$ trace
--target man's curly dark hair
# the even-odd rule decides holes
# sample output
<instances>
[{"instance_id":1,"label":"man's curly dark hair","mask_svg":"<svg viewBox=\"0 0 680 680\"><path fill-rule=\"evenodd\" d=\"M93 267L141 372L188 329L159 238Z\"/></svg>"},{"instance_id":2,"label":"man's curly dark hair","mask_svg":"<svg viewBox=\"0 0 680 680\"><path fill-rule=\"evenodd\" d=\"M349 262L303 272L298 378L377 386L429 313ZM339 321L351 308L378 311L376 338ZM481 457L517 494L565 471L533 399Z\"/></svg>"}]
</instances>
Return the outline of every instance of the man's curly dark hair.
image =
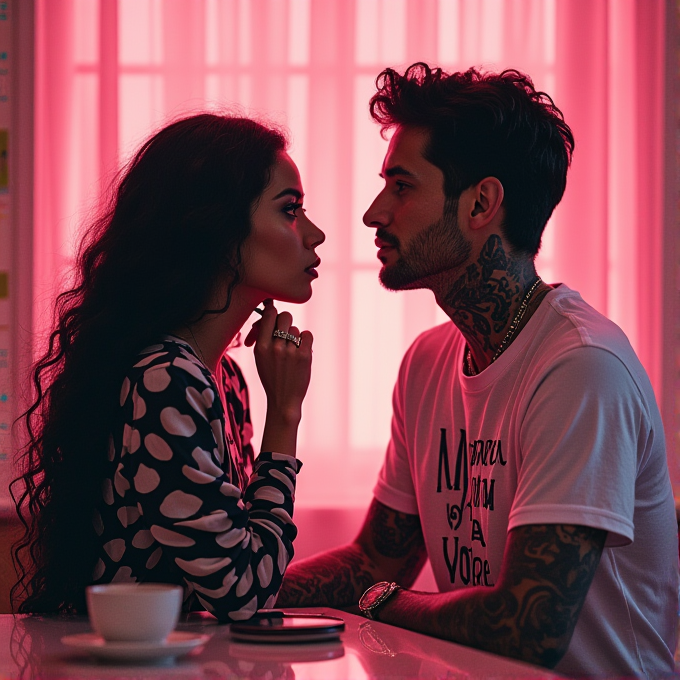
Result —
<instances>
[{"instance_id":1,"label":"man's curly dark hair","mask_svg":"<svg viewBox=\"0 0 680 680\"><path fill-rule=\"evenodd\" d=\"M503 231L513 249L534 257L539 250L543 229L565 190L567 173L574 147L574 137L561 112L547 94L536 90L531 79L517 70L506 70L500 73L488 73L472 68L464 72L448 73L419 62L408 67L403 75L390 68L383 70L376 79L377 91L370 100L370 114L384 131L396 126L419 128L429 132L429 141L424 152L425 158L443 171L446 197L455 200L462 191L489 176L495 177L503 184L505 216Z\"/></svg>"}]
</instances>

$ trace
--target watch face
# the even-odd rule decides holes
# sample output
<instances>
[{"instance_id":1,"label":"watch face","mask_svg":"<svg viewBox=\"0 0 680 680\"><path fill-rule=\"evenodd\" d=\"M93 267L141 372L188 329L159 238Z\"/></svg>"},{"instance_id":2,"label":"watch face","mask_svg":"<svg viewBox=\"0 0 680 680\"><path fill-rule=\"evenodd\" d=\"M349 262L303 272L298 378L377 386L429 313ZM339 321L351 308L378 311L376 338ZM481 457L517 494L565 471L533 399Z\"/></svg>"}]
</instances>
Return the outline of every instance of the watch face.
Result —
<instances>
[{"instance_id":1,"label":"watch face","mask_svg":"<svg viewBox=\"0 0 680 680\"><path fill-rule=\"evenodd\" d=\"M390 585L381 583L375 585L367 591L361 599L362 599L361 605L365 608L369 608L373 606L378 599L383 595L385 591Z\"/></svg>"}]
</instances>

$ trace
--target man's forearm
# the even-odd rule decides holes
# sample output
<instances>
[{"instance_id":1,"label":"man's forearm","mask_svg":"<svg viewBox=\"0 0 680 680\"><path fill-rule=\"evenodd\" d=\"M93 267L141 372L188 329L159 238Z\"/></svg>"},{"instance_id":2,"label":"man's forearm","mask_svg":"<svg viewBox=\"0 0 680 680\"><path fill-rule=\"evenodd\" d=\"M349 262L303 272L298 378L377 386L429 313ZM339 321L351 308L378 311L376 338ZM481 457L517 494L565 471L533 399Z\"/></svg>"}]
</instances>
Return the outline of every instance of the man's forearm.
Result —
<instances>
[{"instance_id":1,"label":"man's forearm","mask_svg":"<svg viewBox=\"0 0 680 680\"><path fill-rule=\"evenodd\" d=\"M420 593L409 591L401 591L387 602L378 614L380 621L497 654L521 660L550 668L554 667L566 650L571 635L553 637L550 630L543 629L542 625L531 631L521 623L521 605L508 591L491 593L488 588L477 587L450 593ZM538 612L525 611L523 616L534 617ZM536 602L537 608L541 606L541 602ZM542 619L541 624L548 623Z\"/></svg>"},{"instance_id":2,"label":"man's forearm","mask_svg":"<svg viewBox=\"0 0 680 680\"><path fill-rule=\"evenodd\" d=\"M493 587L473 587L437 594L398 591L379 611L378 620L494 653L553 668L566 652L599 561L606 538L606 531L587 527L558 525L529 525L510 531L499 582Z\"/></svg>"},{"instance_id":3,"label":"man's forearm","mask_svg":"<svg viewBox=\"0 0 680 680\"><path fill-rule=\"evenodd\" d=\"M287 570L277 601L277 607L318 606L343 607L356 604L362 593L379 578L378 568L358 545L352 544L294 563Z\"/></svg>"}]
</instances>

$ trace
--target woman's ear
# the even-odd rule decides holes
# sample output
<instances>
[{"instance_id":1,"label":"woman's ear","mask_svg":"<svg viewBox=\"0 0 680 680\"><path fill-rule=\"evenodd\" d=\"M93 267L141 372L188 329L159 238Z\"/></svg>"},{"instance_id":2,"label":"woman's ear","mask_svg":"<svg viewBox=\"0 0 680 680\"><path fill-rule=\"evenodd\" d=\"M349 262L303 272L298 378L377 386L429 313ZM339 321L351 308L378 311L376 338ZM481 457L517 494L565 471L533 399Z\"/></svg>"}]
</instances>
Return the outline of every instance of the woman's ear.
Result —
<instances>
[{"instance_id":1,"label":"woman's ear","mask_svg":"<svg viewBox=\"0 0 680 680\"><path fill-rule=\"evenodd\" d=\"M496 177L487 177L468 189L471 208L468 217L469 225L471 229L480 229L489 225L499 213L502 206L504 195L504 191L502 183Z\"/></svg>"}]
</instances>

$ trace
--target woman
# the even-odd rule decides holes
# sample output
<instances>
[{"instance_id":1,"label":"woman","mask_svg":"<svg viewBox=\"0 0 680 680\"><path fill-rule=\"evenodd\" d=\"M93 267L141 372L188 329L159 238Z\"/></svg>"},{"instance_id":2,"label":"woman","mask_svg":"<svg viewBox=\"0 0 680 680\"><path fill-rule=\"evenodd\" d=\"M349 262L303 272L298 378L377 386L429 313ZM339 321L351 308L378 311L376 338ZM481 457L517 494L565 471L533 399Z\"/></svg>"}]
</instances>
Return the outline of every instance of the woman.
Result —
<instances>
[{"instance_id":1,"label":"woman","mask_svg":"<svg viewBox=\"0 0 680 680\"><path fill-rule=\"evenodd\" d=\"M310 376L312 335L294 326L289 312L278 314L271 299L300 303L309 299L319 260L314 252L325 236L304 214L300 178L281 133L245 118L200 114L170 124L144 144L122 176L108 211L88 230L78 258L76 286L58 297L56 323L48 350L33 370L37 399L24 416L30 436L21 476L11 485L27 532L14 551L22 576L14 591L22 612L83 612L86 585L116 581L177 582L185 587L185 609L204 607L223 620L242 620L273 604L292 550L296 530L291 520L296 473L296 433ZM244 342L254 346L256 364L268 400L261 454L253 461L247 389L239 368L224 352L256 307L264 301L264 309Z\"/></svg>"}]
</instances>

